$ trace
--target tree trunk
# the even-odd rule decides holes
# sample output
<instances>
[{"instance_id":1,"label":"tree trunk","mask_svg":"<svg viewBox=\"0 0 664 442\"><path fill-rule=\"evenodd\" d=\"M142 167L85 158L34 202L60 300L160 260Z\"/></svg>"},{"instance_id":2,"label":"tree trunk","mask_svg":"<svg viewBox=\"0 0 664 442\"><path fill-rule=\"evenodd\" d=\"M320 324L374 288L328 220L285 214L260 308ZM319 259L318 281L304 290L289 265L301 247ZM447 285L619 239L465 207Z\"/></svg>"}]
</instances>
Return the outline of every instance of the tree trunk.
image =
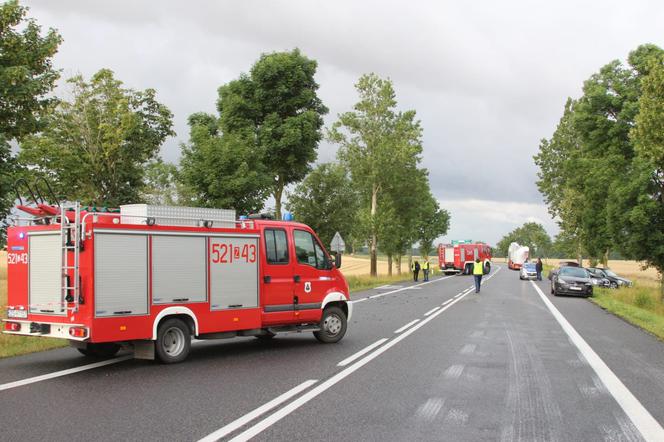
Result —
<instances>
[{"instance_id":1,"label":"tree trunk","mask_svg":"<svg viewBox=\"0 0 664 442\"><path fill-rule=\"evenodd\" d=\"M609 248L607 248L602 258L602 264L605 266L603 267L608 267L609 254L610 252Z\"/></svg>"},{"instance_id":2,"label":"tree trunk","mask_svg":"<svg viewBox=\"0 0 664 442\"><path fill-rule=\"evenodd\" d=\"M660 271L660 292L661 302L664 303L664 273Z\"/></svg>"},{"instance_id":3,"label":"tree trunk","mask_svg":"<svg viewBox=\"0 0 664 442\"><path fill-rule=\"evenodd\" d=\"M377 276L377 237L375 224L375 220L377 209L377 203L378 185L374 184L372 189L371 208L371 226L370 249L370 274L373 278Z\"/></svg>"},{"instance_id":4,"label":"tree trunk","mask_svg":"<svg viewBox=\"0 0 664 442\"><path fill-rule=\"evenodd\" d=\"M397 255L396 258L396 264L397 274L400 275L401 275L402 271L401 266L401 255Z\"/></svg>"},{"instance_id":5,"label":"tree trunk","mask_svg":"<svg viewBox=\"0 0 664 442\"><path fill-rule=\"evenodd\" d=\"M275 220L281 220L282 216L281 215L281 200L284 186L282 181L278 178L274 189L273 195L275 199Z\"/></svg>"},{"instance_id":6,"label":"tree trunk","mask_svg":"<svg viewBox=\"0 0 664 442\"><path fill-rule=\"evenodd\" d=\"M388 276L392 276L392 266L393 262L392 258L392 254L388 254L387 256L388 260L387 262L388 266Z\"/></svg>"}]
</instances>

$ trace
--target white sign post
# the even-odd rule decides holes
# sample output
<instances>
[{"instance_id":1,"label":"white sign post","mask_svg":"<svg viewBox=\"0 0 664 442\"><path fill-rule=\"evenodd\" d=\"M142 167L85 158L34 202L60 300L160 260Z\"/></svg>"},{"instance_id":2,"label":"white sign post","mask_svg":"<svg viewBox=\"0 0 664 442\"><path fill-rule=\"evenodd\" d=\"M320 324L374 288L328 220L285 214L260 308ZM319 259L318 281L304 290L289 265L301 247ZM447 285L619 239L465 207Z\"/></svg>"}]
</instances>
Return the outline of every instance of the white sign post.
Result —
<instances>
[{"instance_id":1,"label":"white sign post","mask_svg":"<svg viewBox=\"0 0 664 442\"><path fill-rule=\"evenodd\" d=\"M345 251L345 243L339 232L336 232L331 242L330 249L335 252L340 253L346 252Z\"/></svg>"}]
</instances>

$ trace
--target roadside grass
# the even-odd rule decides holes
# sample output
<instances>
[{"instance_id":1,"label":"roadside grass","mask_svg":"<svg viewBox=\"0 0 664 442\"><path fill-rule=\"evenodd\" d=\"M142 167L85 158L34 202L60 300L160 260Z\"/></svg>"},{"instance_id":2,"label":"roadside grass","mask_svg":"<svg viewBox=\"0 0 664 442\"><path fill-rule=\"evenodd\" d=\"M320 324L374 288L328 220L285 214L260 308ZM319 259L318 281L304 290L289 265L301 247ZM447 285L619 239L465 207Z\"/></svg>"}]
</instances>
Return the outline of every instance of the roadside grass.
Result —
<instances>
[{"instance_id":1,"label":"roadside grass","mask_svg":"<svg viewBox=\"0 0 664 442\"><path fill-rule=\"evenodd\" d=\"M391 276L384 275L380 275L377 277L372 277L368 275L356 275L346 276L346 279L349 285L351 293L352 293L388 284L407 281L411 280L412 274L404 272L400 275L395 274Z\"/></svg>"},{"instance_id":2,"label":"roadside grass","mask_svg":"<svg viewBox=\"0 0 664 442\"><path fill-rule=\"evenodd\" d=\"M0 333L0 358L15 356L40 351L67 346L68 342L64 340L47 338L17 336ZM6 252L0 252L0 318L6 318L7 294L7 269Z\"/></svg>"},{"instance_id":3,"label":"roadside grass","mask_svg":"<svg viewBox=\"0 0 664 442\"><path fill-rule=\"evenodd\" d=\"M659 287L653 286L648 281L641 285L641 281L635 281L634 287L615 289L596 289L591 301L610 312L643 329L653 334L661 340L664 340L664 304L661 300Z\"/></svg>"}]
</instances>

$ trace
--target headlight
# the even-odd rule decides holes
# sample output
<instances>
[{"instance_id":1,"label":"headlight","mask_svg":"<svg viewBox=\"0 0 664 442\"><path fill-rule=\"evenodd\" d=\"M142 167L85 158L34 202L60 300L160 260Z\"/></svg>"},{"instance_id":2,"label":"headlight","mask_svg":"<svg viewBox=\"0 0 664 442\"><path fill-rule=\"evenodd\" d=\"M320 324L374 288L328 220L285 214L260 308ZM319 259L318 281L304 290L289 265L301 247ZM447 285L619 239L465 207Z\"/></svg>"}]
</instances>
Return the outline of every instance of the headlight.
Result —
<instances>
[{"instance_id":1,"label":"headlight","mask_svg":"<svg viewBox=\"0 0 664 442\"><path fill-rule=\"evenodd\" d=\"M559 278L557 282L562 285L568 285L568 282L564 280Z\"/></svg>"},{"instance_id":2,"label":"headlight","mask_svg":"<svg viewBox=\"0 0 664 442\"><path fill-rule=\"evenodd\" d=\"M624 285L625 283L625 282L621 280L617 280L617 284L620 285Z\"/></svg>"}]
</instances>

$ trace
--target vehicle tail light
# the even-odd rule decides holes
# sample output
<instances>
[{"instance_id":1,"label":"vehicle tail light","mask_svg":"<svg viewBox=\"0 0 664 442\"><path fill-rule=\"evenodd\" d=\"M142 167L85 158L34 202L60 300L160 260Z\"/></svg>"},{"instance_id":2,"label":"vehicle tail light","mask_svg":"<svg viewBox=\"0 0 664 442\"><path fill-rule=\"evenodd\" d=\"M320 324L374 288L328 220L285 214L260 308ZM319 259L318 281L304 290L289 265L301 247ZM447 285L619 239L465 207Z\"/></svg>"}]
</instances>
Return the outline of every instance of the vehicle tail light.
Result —
<instances>
[{"instance_id":1,"label":"vehicle tail light","mask_svg":"<svg viewBox=\"0 0 664 442\"><path fill-rule=\"evenodd\" d=\"M17 332L21 330L21 325L20 323L12 322L5 322L5 330L8 331Z\"/></svg>"},{"instance_id":2,"label":"vehicle tail light","mask_svg":"<svg viewBox=\"0 0 664 442\"><path fill-rule=\"evenodd\" d=\"M69 329L69 333L72 337L83 338L87 337L87 329L83 327L73 327Z\"/></svg>"}]
</instances>

